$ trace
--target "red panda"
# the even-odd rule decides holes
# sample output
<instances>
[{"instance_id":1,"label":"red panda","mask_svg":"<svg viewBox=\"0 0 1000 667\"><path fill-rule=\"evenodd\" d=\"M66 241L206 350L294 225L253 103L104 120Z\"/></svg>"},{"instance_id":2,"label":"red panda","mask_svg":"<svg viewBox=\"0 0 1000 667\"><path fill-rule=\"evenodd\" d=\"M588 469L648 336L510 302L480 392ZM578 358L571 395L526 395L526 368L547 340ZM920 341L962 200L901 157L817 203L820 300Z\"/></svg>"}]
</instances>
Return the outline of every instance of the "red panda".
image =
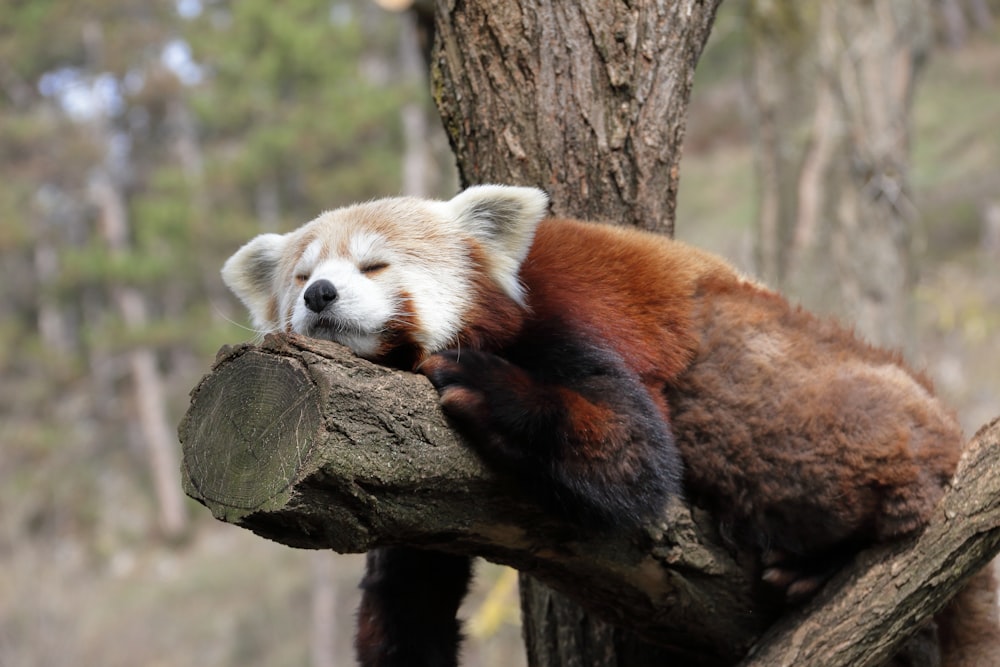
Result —
<instances>
[{"instance_id":1,"label":"red panda","mask_svg":"<svg viewBox=\"0 0 1000 667\"><path fill-rule=\"evenodd\" d=\"M343 343L368 360L425 374L440 392L441 404L486 463L515 475L538 502L592 530L636 524L659 513L669 496L683 493L690 502L710 509L733 544L756 555L763 579L791 599L812 593L836 567L865 545L906 536L922 529L955 469L964 439L953 415L934 398L928 379L906 368L898 354L871 347L831 321L817 318L733 269L725 260L672 240L640 231L546 216L547 197L535 188L478 185L447 201L395 197L334 210L286 235L262 234L225 262L223 280L247 306L259 331L290 331ZM388 548L369 553L356 645L362 666L456 666L461 631L455 616L470 577L469 559L408 548ZM987 571L976 584L994 607L971 621L984 652L997 650L995 586ZM1000 650L988 657L944 658L949 667L1000 663ZM970 656L968 637L955 639Z\"/></svg>"}]
</instances>

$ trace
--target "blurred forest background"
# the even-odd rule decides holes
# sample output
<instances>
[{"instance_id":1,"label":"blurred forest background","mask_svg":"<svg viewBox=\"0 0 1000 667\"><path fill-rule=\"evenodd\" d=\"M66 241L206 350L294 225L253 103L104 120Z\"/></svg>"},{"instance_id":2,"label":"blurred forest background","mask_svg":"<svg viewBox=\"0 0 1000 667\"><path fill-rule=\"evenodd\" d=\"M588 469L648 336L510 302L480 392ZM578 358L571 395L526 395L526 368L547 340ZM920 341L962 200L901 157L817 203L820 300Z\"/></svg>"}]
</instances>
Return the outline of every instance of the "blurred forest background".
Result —
<instances>
[{"instance_id":1,"label":"blurred forest background","mask_svg":"<svg viewBox=\"0 0 1000 667\"><path fill-rule=\"evenodd\" d=\"M256 666L352 664L350 646L360 557L294 551L218 522L179 492L177 428L188 396L222 344L252 339L244 312L222 286L217 272L225 258L257 232L289 230L323 211L352 201L405 192L448 197L458 188L454 168L433 108L411 16L387 11L367 0L79 0L13 0L0 9L0 248L4 268L0 315L0 663L2 667L180 665ZM928 5L930 36L910 115L909 203L914 259L907 346L912 363L927 369L970 433L1000 412L1000 30L997 0L940 0ZM761 154L760 89L754 79L762 53L790 58L797 76L796 104L781 106L792 143L805 140L812 112L809 67L817 4L787 0L730 0L723 5L697 75L682 166L677 236L725 254L749 271L764 273L758 223L767 173ZM465 615L472 618L465 664L501 667L522 664L514 580L501 568L485 567Z\"/></svg>"}]
</instances>

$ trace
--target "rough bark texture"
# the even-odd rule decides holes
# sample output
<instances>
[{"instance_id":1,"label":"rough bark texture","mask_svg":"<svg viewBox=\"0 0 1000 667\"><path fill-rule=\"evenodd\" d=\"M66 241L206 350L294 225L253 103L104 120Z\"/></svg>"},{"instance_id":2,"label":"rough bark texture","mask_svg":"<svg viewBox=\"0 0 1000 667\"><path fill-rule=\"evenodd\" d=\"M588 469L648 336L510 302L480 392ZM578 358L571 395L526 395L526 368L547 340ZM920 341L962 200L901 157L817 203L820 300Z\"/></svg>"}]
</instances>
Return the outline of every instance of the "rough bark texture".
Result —
<instances>
[{"instance_id":1,"label":"rough bark texture","mask_svg":"<svg viewBox=\"0 0 1000 667\"><path fill-rule=\"evenodd\" d=\"M719 0L603 1L523 0L516 2L438 0L436 18L436 42L431 61L433 94L454 150L463 184L494 183L533 185L547 190L555 214L629 225L672 234L686 112L696 63L707 40ZM661 663L668 657L629 641L620 630L604 627L599 620L583 620L576 605L536 586L529 575L520 576L529 663L535 666L586 665L613 667L624 661L633 666Z\"/></svg>"},{"instance_id":2,"label":"rough bark texture","mask_svg":"<svg viewBox=\"0 0 1000 667\"><path fill-rule=\"evenodd\" d=\"M492 475L462 446L439 413L434 392L424 379L371 366L333 345L292 337L271 337L262 348L242 347L228 352L192 396L192 407L181 428L187 491L220 517L292 546L360 551L387 544L410 544L483 556L522 570L522 596L531 665L731 665L742 658L775 617L757 605L743 568L717 543L711 522L703 513L675 503L660 522L630 534L585 534L551 519L520 498L515 484ZM604 220L668 232L672 231L684 117L694 68L720 0L601 2L438 0L437 45L431 58L434 93L456 154L463 184L494 182L540 186L550 193L555 214ZM835 609L858 575L852 569L828 602L757 648L758 664L834 665L865 664L844 653L833 663L811 642L840 627L861 656L872 645L861 635L881 617L903 619L891 628L876 627L886 647L901 640L932 607L942 604L961 572L949 569L928 588L934 603L911 609L906 601L890 611L842 620ZM998 516L990 509L975 542L949 541L947 549L974 549L979 556L996 548ZM963 488L963 498L996 498L997 488ZM979 441L997 459L996 428ZM770 650L793 662L766 662ZM883 610L872 596L864 608ZM912 547L924 559L927 544Z\"/></svg>"},{"instance_id":3,"label":"rough bark texture","mask_svg":"<svg viewBox=\"0 0 1000 667\"><path fill-rule=\"evenodd\" d=\"M463 184L491 182L540 186L550 192L554 211L672 233L685 116L695 65L709 33L719 0L676 0L671 2L586 0L579 2L541 1L501 2L439 0L437 7L437 43L432 62L432 90L456 155Z\"/></svg>"},{"instance_id":4,"label":"rough bark texture","mask_svg":"<svg viewBox=\"0 0 1000 667\"><path fill-rule=\"evenodd\" d=\"M792 613L767 630L775 616L757 603L743 569L718 542L709 517L674 502L659 520L629 533L584 534L539 512L509 480L495 476L459 441L438 408L436 393L423 377L374 366L332 343L285 335L268 337L260 347L248 345L223 350L214 368L192 393L191 406L180 428L185 489L218 517L290 546L360 552L382 545L409 544L481 556L518 568L573 599L599 618L627 627L668 650L623 640L609 625L578 613L573 621L591 627L590 632L558 634L559 642L598 641L577 652L580 658L543 664L643 664L654 656L671 655L685 665L733 665L766 633L745 666L873 665L945 601L966 576L988 561L1000 543L1000 420L979 433L964 459L955 482L930 526L918 540L865 553L800 614ZM527 641L554 642L554 638L528 633ZM560 626L528 624L557 633ZM528 609L546 609L544 598ZM525 595L546 596L536 588Z\"/></svg>"}]
</instances>

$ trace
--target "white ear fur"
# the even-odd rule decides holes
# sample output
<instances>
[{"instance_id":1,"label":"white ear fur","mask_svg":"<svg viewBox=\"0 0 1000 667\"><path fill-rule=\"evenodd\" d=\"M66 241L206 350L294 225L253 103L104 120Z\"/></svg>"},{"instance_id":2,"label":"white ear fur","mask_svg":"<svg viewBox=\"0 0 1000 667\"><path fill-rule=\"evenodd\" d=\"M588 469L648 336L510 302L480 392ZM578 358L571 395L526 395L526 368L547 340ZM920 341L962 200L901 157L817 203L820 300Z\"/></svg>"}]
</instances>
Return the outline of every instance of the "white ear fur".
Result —
<instances>
[{"instance_id":1,"label":"white ear fur","mask_svg":"<svg viewBox=\"0 0 1000 667\"><path fill-rule=\"evenodd\" d=\"M548 196L537 188L494 185L472 186L456 196L447 203L454 220L465 230L482 243L490 250L491 274L512 298L523 303L523 289L518 281L517 274L531 246L537 226L547 212Z\"/></svg>"},{"instance_id":2,"label":"white ear fur","mask_svg":"<svg viewBox=\"0 0 1000 667\"><path fill-rule=\"evenodd\" d=\"M267 331L275 329L278 323L269 317L271 299L275 296L275 282L277 271L287 240L286 235L272 234L262 234L248 242L226 261L221 270L223 281L227 286L244 304L248 309L255 327L260 330Z\"/></svg>"}]
</instances>

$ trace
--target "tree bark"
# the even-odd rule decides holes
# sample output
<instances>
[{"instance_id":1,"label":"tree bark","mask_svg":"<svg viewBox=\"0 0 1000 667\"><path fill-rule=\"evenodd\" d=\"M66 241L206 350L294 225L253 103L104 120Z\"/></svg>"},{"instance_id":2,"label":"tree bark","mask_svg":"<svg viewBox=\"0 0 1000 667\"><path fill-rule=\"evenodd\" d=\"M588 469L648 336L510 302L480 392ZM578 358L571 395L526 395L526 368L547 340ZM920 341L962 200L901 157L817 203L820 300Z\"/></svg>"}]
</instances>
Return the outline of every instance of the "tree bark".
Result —
<instances>
[{"instance_id":1,"label":"tree bark","mask_svg":"<svg viewBox=\"0 0 1000 667\"><path fill-rule=\"evenodd\" d=\"M436 406L436 396L424 379L374 367L333 345L292 337L269 337L261 348L244 347L228 352L192 396L192 408L181 427L187 490L222 518L293 546L359 551L390 544L406 544L482 556L520 569L529 661L533 665L732 665L743 658L775 618L775 611L757 601L746 570L718 541L709 516L675 502L660 520L628 534L587 534L539 513L511 481L493 475L455 438ZM436 46L432 56L432 87L465 184L490 182L536 185L550 192L554 213L672 231L684 117L694 69L719 1L562 3L537 0L503 3L438 0ZM886 612L869 589L864 607L879 612L845 620L836 608L867 569L848 568L809 616L789 616L793 629L761 642L754 653L804 665L863 664L873 640L864 635L871 627L888 652L946 599L970 566L941 573L927 589L933 602L917 605L908 598ZM992 508L972 540L957 539L948 546L983 563L997 547L998 518ZM811 641L839 628L854 647L831 662ZM921 542L889 546L877 555L898 564L932 546ZM995 461L998 437L995 428L978 441ZM984 507L996 487L963 491ZM887 616L898 621L887 629L876 622ZM883 577L909 571L891 569Z\"/></svg>"},{"instance_id":2,"label":"tree bark","mask_svg":"<svg viewBox=\"0 0 1000 667\"><path fill-rule=\"evenodd\" d=\"M799 166L793 127L804 112L797 100L806 98L805 80L807 76L804 56L808 51L810 18L815 8L798 0L753 0L746 5L744 22L749 46L749 63L746 80L752 105L756 150L757 201L755 262L757 276L769 285L783 286L787 264L787 253L795 227L796 192L794 175Z\"/></svg>"},{"instance_id":3,"label":"tree bark","mask_svg":"<svg viewBox=\"0 0 1000 667\"><path fill-rule=\"evenodd\" d=\"M432 62L432 91L457 158L463 185L490 182L539 186L549 192L555 212L672 233L684 122L695 65L706 42L719 0L678 0L666 3L641 0L634 2L525 0L510 2L439 0L437 7L437 40Z\"/></svg>"},{"instance_id":4,"label":"tree bark","mask_svg":"<svg viewBox=\"0 0 1000 667\"><path fill-rule=\"evenodd\" d=\"M450 428L438 407L436 393L425 378L372 365L335 344L292 335L270 335L260 347L249 345L223 350L215 366L192 393L191 407L180 427L185 490L220 518L290 546L360 553L384 545L405 544L485 557L527 572L588 610L574 621L594 625L592 632L558 637L603 641L580 647L578 664L642 664L653 648L634 642L622 643L611 627L626 626L684 665L734 665L754 646L744 665L851 666L876 664L942 605L966 577L987 563L1000 547L1000 419L976 435L939 510L920 538L864 553L801 612L794 611L770 627L776 613L758 601L744 569L722 545L707 514L674 501L659 519L633 531L586 534L539 511L513 484L482 465ZM553 638L533 635L534 622L528 624L528 641L551 643ZM547 606L528 605L529 613L550 613ZM571 664L558 656L550 664Z\"/></svg>"},{"instance_id":5,"label":"tree bark","mask_svg":"<svg viewBox=\"0 0 1000 667\"><path fill-rule=\"evenodd\" d=\"M245 345L222 354L214 369L192 394L192 405L179 430L184 452L182 468L187 493L210 508L215 516L291 546L361 553L382 545L409 544L482 556L533 575L565 592L587 590L587 606L647 637L709 656L703 664L731 664L764 627L765 618L753 612L749 582L730 556L713 542L711 520L676 503L663 522L629 534L586 535L541 513L506 479L496 477L457 439L437 406L437 394L425 378L374 366L335 344L292 335L270 335L260 348Z\"/></svg>"},{"instance_id":6,"label":"tree bark","mask_svg":"<svg viewBox=\"0 0 1000 667\"><path fill-rule=\"evenodd\" d=\"M126 352L134 395L135 420L147 451L151 478L157 503L159 526L164 537L171 540L181 539L186 532L188 524L187 508L181 491L176 445L167 411L167 403L155 350L148 345L135 344ZM131 243L130 222L125 183L133 167L132 150L120 151L115 148L125 137L116 132L110 117L98 116L93 120L93 128L105 150L103 161L93 172L88 185L89 200L96 210L98 230L104 244L112 257L121 258L128 255ZM134 332L147 326L147 297L134 285L115 283L110 286L111 298L127 331ZM95 20L87 20L82 27L83 39L88 67L92 74L102 71L106 51L102 24Z\"/></svg>"},{"instance_id":7,"label":"tree bark","mask_svg":"<svg viewBox=\"0 0 1000 667\"><path fill-rule=\"evenodd\" d=\"M826 190L833 227L831 235L832 255L841 299L840 312L869 340L896 348L908 345L910 297L914 274L910 258L911 235L916 216L909 180L910 114L917 75L930 47L929 4L926 0L879 0L875 2L824 3L821 13L821 30L832 31L837 44L836 53L820 66L829 73L826 85L832 85L842 125L841 142ZM812 269L800 264L799 276Z\"/></svg>"}]
</instances>

